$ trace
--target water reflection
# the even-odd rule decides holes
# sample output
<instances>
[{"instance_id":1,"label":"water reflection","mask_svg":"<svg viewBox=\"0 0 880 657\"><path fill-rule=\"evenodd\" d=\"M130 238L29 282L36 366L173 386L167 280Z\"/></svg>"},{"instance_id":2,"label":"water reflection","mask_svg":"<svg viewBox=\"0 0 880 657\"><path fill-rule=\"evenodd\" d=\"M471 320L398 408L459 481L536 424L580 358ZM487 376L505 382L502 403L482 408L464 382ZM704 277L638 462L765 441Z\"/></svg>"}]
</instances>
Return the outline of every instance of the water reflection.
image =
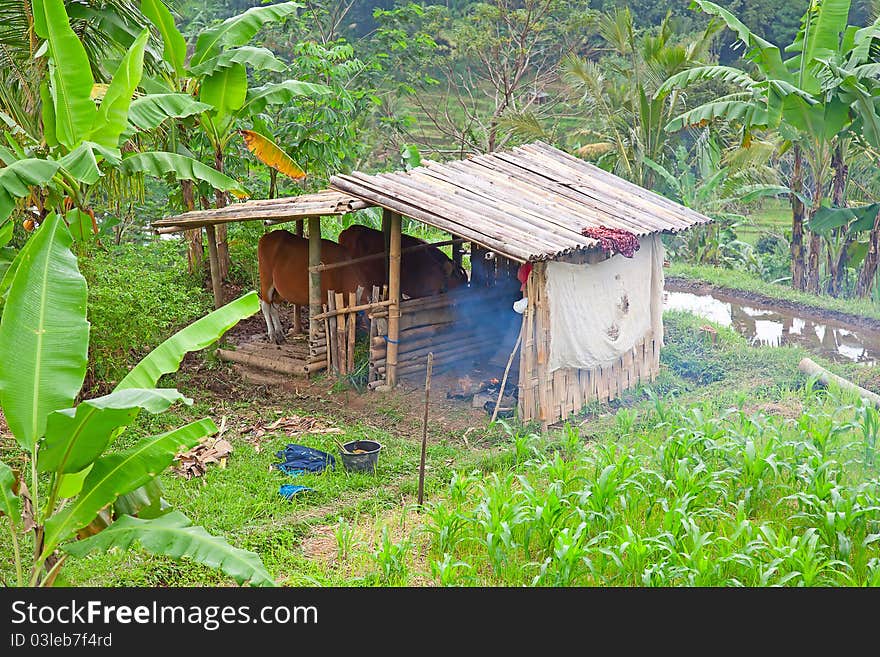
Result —
<instances>
[{"instance_id":1,"label":"water reflection","mask_svg":"<svg viewBox=\"0 0 880 657\"><path fill-rule=\"evenodd\" d=\"M859 362L874 365L880 357L880 335L869 331L855 330L827 320L815 320L796 316L783 309L753 307L710 295L699 295L687 292L664 291L664 309L688 311L722 325L732 327L747 338L754 345L766 345L776 347L786 345L798 345L834 360Z\"/></svg>"}]
</instances>

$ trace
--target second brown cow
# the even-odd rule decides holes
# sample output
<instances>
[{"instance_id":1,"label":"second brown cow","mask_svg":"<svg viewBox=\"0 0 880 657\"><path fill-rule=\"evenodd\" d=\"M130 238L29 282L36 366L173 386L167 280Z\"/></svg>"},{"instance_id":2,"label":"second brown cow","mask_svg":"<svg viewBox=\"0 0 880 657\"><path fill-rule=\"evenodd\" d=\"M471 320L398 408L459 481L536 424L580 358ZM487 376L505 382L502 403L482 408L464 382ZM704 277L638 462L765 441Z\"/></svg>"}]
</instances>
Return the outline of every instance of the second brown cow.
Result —
<instances>
[{"instance_id":1,"label":"second brown cow","mask_svg":"<svg viewBox=\"0 0 880 657\"><path fill-rule=\"evenodd\" d=\"M430 296L446 292L455 288L467 285L468 277L463 268L454 264L452 260L436 247L429 247L415 251L402 253L401 261L400 292L410 298ZM342 231L339 236L339 244L349 251L353 258L383 254L385 250L384 236L381 231L361 225L355 224ZM372 285L387 285L387 272L384 258L378 257L359 263L362 271ZM401 240L402 249L428 244L420 239L402 233Z\"/></svg>"}]
</instances>

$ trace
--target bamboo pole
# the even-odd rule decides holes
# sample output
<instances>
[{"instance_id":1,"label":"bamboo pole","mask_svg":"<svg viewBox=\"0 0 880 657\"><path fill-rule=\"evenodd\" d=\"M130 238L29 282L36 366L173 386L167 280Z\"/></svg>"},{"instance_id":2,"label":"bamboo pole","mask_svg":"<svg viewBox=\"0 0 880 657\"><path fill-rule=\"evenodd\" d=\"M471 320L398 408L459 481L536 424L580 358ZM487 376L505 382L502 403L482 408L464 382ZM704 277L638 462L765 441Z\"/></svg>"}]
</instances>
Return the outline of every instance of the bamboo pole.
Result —
<instances>
[{"instance_id":1,"label":"bamboo pole","mask_svg":"<svg viewBox=\"0 0 880 657\"><path fill-rule=\"evenodd\" d=\"M330 346L331 344L329 330L329 320L326 316L323 321L325 338L326 366L327 371L330 372L331 370L331 350ZM327 308L327 304L321 305L326 313Z\"/></svg>"},{"instance_id":2,"label":"bamboo pole","mask_svg":"<svg viewBox=\"0 0 880 657\"><path fill-rule=\"evenodd\" d=\"M329 344L330 360L332 369L339 373L339 359L337 333L337 317L335 314L328 317L329 327ZM327 305L328 311L332 311L336 309L335 296L332 290L327 290L328 301Z\"/></svg>"},{"instance_id":3,"label":"bamboo pole","mask_svg":"<svg viewBox=\"0 0 880 657\"><path fill-rule=\"evenodd\" d=\"M505 388L509 372L514 358L520 346L523 333L523 327L521 323L517 339L508 359L500 386L499 392L490 422L495 422Z\"/></svg>"},{"instance_id":4,"label":"bamboo pole","mask_svg":"<svg viewBox=\"0 0 880 657\"><path fill-rule=\"evenodd\" d=\"M356 312L351 312L348 314L347 329L347 365L350 372L355 372L354 357L354 353L356 326ZM349 292L349 309L353 308L357 306L357 299L360 295L353 292Z\"/></svg>"},{"instance_id":5,"label":"bamboo pole","mask_svg":"<svg viewBox=\"0 0 880 657\"><path fill-rule=\"evenodd\" d=\"M348 373L346 359L347 347L347 343L345 331L346 323L345 315L341 315L336 318L337 323L338 365L339 374L344 375ZM337 309L343 309L345 304L343 293L335 292L335 304Z\"/></svg>"},{"instance_id":6,"label":"bamboo pole","mask_svg":"<svg viewBox=\"0 0 880 657\"><path fill-rule=\"evenodd\" d=\"M389 299L391 303L388 308L388 346L386 356L387 363L386 378L387 385L391 388L395 388L397 381L397 362L400 316L400 288L401 238L401 215L393 211L390 215L389 271Z\"/></svg>"},{"instance_id":7,"label":"bamboo pole","mask_svg":"<svg viewBox=\"0 0 880 657\"><path fill-rule=\"evenodd\" d=\"M809 358L804 357L800 362L798 368L800 371L810 376L815 376L819 382L826 386L833 383L845 390L856 393L863 400L872 404L876 407L880 407L880 395L859 386L839 376L820 366Z\"/></svg>"},{"instance_id":8,"label":"bamboo pole","mask_svg":"<svg viewBox=\"0 0 880 657\"><path fill-rule=\"evenodd\" d=\"M217 349L217 356L223 360L253 366L279 373L296 375L305 373L306 362L301 360L291 362L291 359L279 359L279 360L268 358L251 353L245 353L222 349Z\"/></svg>"},{"instance_id":9,"label":"bamboo pole","mask_svg":"<svg viewBox=\"0 0 880 657\"><path fill-rule=\"evenodd\" d=\"M215 306L215 310L223 305L223 300L222 283L220 273L220 267L217 242L215 229L213 225L205 226L209 250L209 259L213 293Z\"/></svg>"},{"instance_id":10,"label":"bamboo pole","mask_svg":"<svg viewBox=\"0 0 880 657\"><path fill-rule=\"evenodd\" d=\"M317 272L309 272L309 337L310 341L317 339L320 329L317 318L321 311L322 300L321 295L321 274ZM309 265L316 265L320 263L321 257L321 235L320 218L315 217L308 220L309 240Z\"/></svg>"},{"instance_id":11,"label":"bamboo pole","mask_svg":"<svg viewBox=\"0 0 880 657\"><path fill-rule=\"evenodd\" d=\"M332 312L325 311L315 316L315 320L322 320L332 316L353 312L357 312L366 310L368 311L377 308L383 308L390 305L390 301L381 301L383 302L359 304L351 307L336 310Z\"/></svg>"},{"instance_id":12,"label":"bamboo pole","mask_svg":"<svg viewBox=\"0 0 880 657\"><path fill-rule=\"evenodd\" d=\"M315 271L325 271L353 265L363 262L385 257L385 253L376 253L334 263L321 264L314 268ZM402 254L428 249L432 247L439 247L465 241L461 239L455 239L413 246L400 249ZM308 269L312 272L312 266Z\"/></svg>"},{"instance_id":13,"label":"bamboo pole","mask_svg":"<svg viewBox=\"0 0 880 657\"><path fill-rule=\"evenodd\" d=\"M433 354L429 353L427 358L425 388L425 399L422 432L422 438L419 473L418 500L418 512L421 513L423 503L424 481L426 456L427 436L427 427L429 407L429 402L431 378L433 361Z\"/></svg>"}]
</instances>

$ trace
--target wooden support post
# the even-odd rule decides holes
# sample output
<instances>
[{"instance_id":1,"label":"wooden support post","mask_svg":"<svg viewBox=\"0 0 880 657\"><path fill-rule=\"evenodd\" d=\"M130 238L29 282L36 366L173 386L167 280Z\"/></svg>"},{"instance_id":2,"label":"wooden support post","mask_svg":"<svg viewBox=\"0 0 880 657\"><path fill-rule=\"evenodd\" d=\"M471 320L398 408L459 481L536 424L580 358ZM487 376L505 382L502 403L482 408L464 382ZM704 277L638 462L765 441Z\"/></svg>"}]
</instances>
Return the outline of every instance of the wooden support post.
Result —
<instances>
[{"instance_id":1,"label":"wooden support post","mask_svg":"<svg viewBox=\"0 0 880 657\"><path fill-rule=\"evenodd\" d=\"M392 211L383 208L382 223L382 229L384 240L385 250L384 248L385 263L384 270L386 274L386 282L389 280L387 275L389 271L390 244L391 226L391 221Z\"/></svg>"},{"instance_id":2,"label":"wooden support post","mask_svg":"<svg viewBox=\"0 0 880 657\"><path fill-rule=\"evenodd\" d=\"M295 232L296 236L303 237L304 235L304 220L300 219L295 222Z\"/></svg>"},{"instance_id":3,"label":"wooden support post","mask_svg":"<svg viewBox=\"0 0 880 657\"><path fill-rule=\"evenodd\" d=\"M389 279L388 299L391 303L388 308L388 345L386 355L386 383L391 388L395 387L397 383L398 345L399 338L400 310L400 276L401 254L401 215L397 213L391 213L390 222L389 263Z\"/></svg>"},{"instance_id":4,"label":"wooden support post","mask_svg":"<svg viewBox=\"0 0 880 657\"><path fill-rule=\"evenodd\" d=\"M452 247L452 259L453 263L456 268L460 267L462 263L461 244L460 242L453 242ZM450 236L454 239L456 236L453 234Z\"/></svg>"},{"instance_id":5,"label":"wooden support post","mask_svg":"<svg viewBox=\"0 0 880 657\"><path fill-rule=\"evenodd\" d=\"M214 225L209 225L205 226L209 249L209 259L215 309L220 308L223 304L222 279L221 279L219 258L216 234Z\"/></svg>"},{"instance_id":6,"label":"wooden support post","mask_svg":"<svg viewBox=\"0 0 880 657\"><path fill-rule=\"evenodd\" d=\"M309 342L314 342L323 332L316 317L321 314L322 309L321 286L321 273L316 271L309 271ZM308 218L309 226L309 266L316 266L320 264L321 258L321 230L319 217L312 217Z\"/></svg>"}]
</instances>

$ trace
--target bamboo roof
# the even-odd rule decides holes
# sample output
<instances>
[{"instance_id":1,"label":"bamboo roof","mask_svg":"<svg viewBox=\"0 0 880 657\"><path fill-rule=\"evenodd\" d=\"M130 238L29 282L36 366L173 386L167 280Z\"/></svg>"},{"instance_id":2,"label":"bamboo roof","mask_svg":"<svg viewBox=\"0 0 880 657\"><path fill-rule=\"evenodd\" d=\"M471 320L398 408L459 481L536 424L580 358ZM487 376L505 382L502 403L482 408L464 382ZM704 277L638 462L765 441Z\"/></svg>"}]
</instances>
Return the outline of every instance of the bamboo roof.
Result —
<instances>
[{"instance_id":1,"label":"bamboo roof","mask_svg":"<svg viewBox=\"0 0 880 657\"><path fill-rule=\"evenodd\" d=\"M472 241L495 252L520 262L553 259L596 247L597 241L581 234L584 229L599 226L624 229L640 236L658 232L675 232L712 221L707 217L540 141L506 151L474 156L465 160L442 163L428 162L407 172L338 175L331 178L331 188L388 209Z\"/></svg>"},{"instance_id":2,"label":"bamboo roof","mask_svg":"<svg viewBox=\"0 0 880 657\"><path fill-rule=\"evenodd\" d=\"M266 220L270 223L278 223L299 219L343 214L368 207L372 204L351 195L334 190L325 190L320 192L291 197L249 201L234 203L222 208L192 211L155 221L150 224L164 234L224 223L255 220Z\"/></svg>"}]
</instances>

